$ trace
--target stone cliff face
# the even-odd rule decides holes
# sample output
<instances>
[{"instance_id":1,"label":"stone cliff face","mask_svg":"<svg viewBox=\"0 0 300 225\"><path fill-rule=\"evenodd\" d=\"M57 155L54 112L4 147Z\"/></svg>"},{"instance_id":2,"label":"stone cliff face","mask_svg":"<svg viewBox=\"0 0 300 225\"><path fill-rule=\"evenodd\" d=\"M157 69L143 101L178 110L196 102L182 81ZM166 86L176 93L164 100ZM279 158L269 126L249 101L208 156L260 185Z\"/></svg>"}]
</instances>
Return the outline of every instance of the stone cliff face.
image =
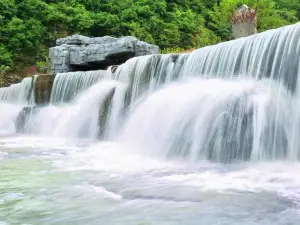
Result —
<instances>
[{"instance_id":1,"label":"stone cliff face","mask_svg":"<svg viewBox=\"0 0 300 225\"><path fill-rule=\"evenodd\" d=\"M54 77L51 75L42 75L38 76L34 84L34 89L35 103L38 105L45 105L49 103L50 102L50 98Z\"/></svg>"},{"instance_id":2,"label":"stone cliff face","mask_svg":"<svg viewBox=\"0 0 300 225\"><path fill-rule=\"evenodd\" d=\"M50 48L49 52L49 56L52 62L52 67L51 69L54 74L65 72L80 71L100 69L105 69L109 66L114 65L118 65L123 63L132 57L159 53L159 46L153 45L140 41L134 37L128 36L119 38L109 37L110 36L91 38L80 35L74 35L64 38L58 39L56 42L56 47Z\"/></svg>"}]
</instances>

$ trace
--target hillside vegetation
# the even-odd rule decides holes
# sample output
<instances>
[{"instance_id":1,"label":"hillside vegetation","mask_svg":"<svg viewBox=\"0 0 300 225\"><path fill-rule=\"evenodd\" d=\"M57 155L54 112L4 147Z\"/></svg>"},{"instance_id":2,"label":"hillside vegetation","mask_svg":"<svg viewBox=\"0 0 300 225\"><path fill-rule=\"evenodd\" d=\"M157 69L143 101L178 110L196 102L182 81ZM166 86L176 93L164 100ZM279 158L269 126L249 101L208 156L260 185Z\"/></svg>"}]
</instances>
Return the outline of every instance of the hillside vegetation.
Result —
<instances>
[{"instance_id":1,"label":"hillside vegetation","mask_svg":"<svg viewBox=\"0 0 300 225\"><path fill-rule=\"evenodd\" d=\"M158 45L166 52L170 49L193 49L231 39L230 24L231 15L238 5L243 3L255 9L258 15L258 30L262 31L297 22L300 16L300 7L299 0L222 0L104 0L0 0L0 70L2 74L8 71L14 71L35 63L42 66L47 62L48 48L54 45L57 38L73 34L79 34L91 36L117 36L132 35L144 41Z\"/></svg>"}]
</instances>

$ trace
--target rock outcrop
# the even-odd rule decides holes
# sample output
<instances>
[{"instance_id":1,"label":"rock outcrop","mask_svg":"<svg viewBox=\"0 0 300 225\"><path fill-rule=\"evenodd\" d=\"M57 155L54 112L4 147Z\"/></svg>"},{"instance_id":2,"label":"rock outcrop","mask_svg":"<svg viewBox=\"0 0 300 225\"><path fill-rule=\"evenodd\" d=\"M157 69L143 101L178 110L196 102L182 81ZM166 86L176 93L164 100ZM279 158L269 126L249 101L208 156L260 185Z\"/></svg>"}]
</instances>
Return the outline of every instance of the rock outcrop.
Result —
<instances>
[{"instance_id":1,"label":"rock outcrop","mask_svg":"<svg viewBox=\"0 0 300 225\"><path fill-rule=\"evenodd\" d=\"M50 101L50 99L54 77L51 75L39 75L36 80L34 89L35 103L38 105L47 105Z\"/></svg>"},{"instance_id":2,"label":"rock outcrop","mask_svg":"<svg viewBox=\"0 0 300 225\"><path fill-rule=\"evenodd\" d=\"M119 38L109 37L110 36L91 38L80 35L74 35L64 38L58 39L56 42L56 47L50 48L49 52L49 56L52 61L52 72L55 74L63 72L79 71L86 70L105 69L109 66L123 63L132 57L159 53L159 49L158 46L149 44L138 40L135 37L129 36Z\"/></svg>"},{"instance_id":3,"label":"rock outcrop","mask_svg":"<svg viewBox=\"0 0 300 225\"><path fill-rule=\"evenodd\" d=\"M231 20L232 28L232 34L235 39L243 37L246 37L254 34L257 33L257 21L256 10L252 9L245 5L243 5L237 9L233 15Z\"/></svg>"}]
</instances>

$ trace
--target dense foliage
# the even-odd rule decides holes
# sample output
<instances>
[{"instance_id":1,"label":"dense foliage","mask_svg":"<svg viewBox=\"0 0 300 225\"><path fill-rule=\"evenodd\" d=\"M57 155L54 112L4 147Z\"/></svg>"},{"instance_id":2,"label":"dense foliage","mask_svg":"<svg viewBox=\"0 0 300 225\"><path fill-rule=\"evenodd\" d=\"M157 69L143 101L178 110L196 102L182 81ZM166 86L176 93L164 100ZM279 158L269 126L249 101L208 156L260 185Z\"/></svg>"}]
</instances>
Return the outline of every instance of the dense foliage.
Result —
<instances>
[{"instance_id":1,"label":"dense foliage","mask_svg":"<svg viewBox=\"0 0 300 225\"><path fill-rule=\"evenodd\" d=\"M12 71L40 61L47 62L47 51L49 47L54 45L55 39L76 33L91 36L100 36L109 35L113 36L132 35L147 42L159 45L163 49L172 49L176 48L185 49L196 48L230 39L230 19L233 11L237 8L239 4L244 3L257 10L259 20L258 25L259 31L277 27L298 21L300 16L300 7L299 0L170 0L53 0L0 0L0 63L6 74L8 66Z\"/></svg>"}]
</instances>

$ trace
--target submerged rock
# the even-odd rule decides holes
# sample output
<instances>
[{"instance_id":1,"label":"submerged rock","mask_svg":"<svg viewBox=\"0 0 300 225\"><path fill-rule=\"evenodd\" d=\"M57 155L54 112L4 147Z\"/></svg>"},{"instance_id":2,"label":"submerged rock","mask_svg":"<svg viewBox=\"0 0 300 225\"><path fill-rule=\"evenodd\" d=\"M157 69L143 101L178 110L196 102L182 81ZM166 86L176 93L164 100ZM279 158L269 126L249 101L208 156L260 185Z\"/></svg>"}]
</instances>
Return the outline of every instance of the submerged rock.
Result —
<instances>
[{"instance_id":1,"label":"submerged rock","mask_svg":"<svg viewBox=\"0 0 300 225\"><path fill-rule=\"evenodd\" d=\"M134 37L128 36L119 38L109 37L110 36L91 38L80 35L74 35L64 38L58 39L56 43L57 47L50 48L49 55L52 61L52 70L54 74L65 72L82 70L105 69L109 66L123 63L132 57L159 53L159 46L153 45L140 41Z\"/></svg>"}]
</instances>

